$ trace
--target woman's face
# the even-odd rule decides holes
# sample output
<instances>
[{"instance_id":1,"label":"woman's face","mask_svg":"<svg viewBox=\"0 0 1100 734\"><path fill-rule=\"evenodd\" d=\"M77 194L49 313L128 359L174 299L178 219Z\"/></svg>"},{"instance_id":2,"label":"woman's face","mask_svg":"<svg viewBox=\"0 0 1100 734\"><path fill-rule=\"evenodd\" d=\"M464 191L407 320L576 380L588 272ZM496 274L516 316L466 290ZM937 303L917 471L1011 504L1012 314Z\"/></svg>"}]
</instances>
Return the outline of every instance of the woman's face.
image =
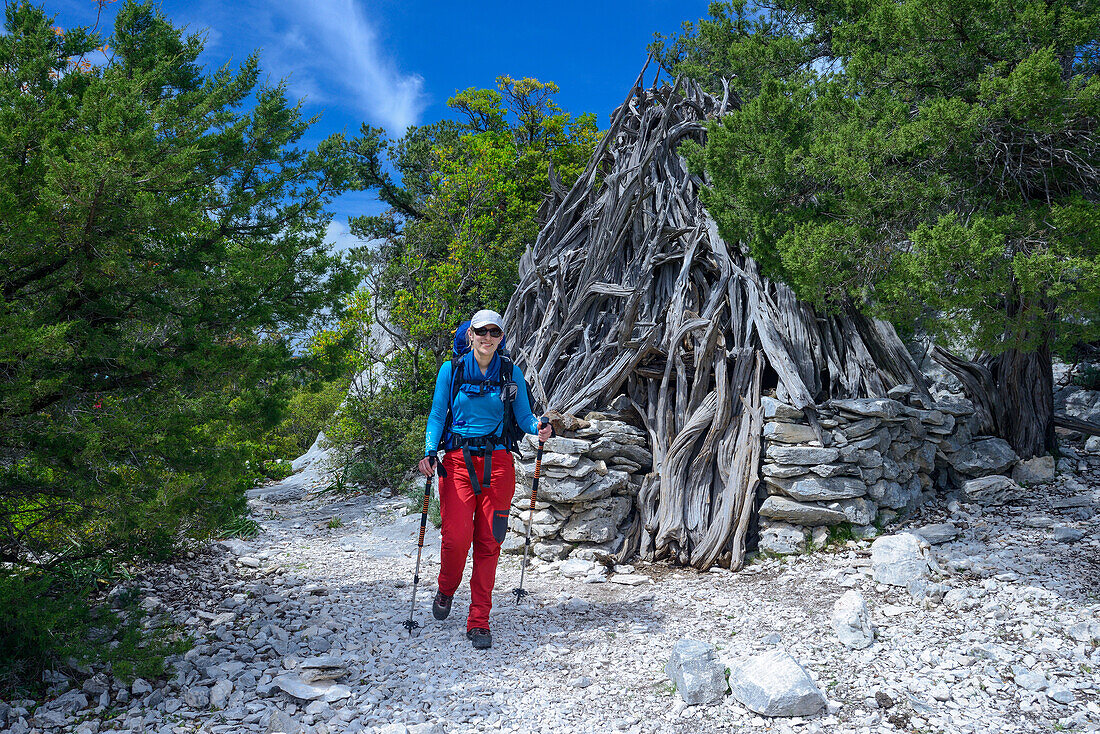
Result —
<instances>
[{"instance_id":1,"label":"woman's face","mask_svg":"<svg viewBox=\"0 0 1100 734\"><path fill-rule=\"evenodd\" d=\"M490 325L489 327L481 329L487 333L480 335L471 327L468 331L467 337L477 357L486 358L491 358L497 349L503 337L503 333L497 327ZM492 336L491 331L499 332L500 336Z\"/></svg>"}]
</instances>

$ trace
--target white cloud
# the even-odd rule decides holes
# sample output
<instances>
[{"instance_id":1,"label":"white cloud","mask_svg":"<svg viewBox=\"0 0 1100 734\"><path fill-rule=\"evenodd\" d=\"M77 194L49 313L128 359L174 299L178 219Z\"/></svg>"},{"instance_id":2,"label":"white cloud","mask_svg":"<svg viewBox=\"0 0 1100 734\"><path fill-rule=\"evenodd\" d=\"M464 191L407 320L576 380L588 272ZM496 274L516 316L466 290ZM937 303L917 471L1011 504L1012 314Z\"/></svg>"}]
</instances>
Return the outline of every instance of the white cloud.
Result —
<instances>
[{"instance_id":1,"label":"white cloud","mask_svg":"<svg viewBox=\"0 0 1100 734\"><path fill-rule=\"evenodd\" d=\"M291 87L298 93L307 95L310 102L317 104L341 102L359 111L367 121L384 126L392 136L400 136L409 125L416 124L426 104L423 79L419 75L403 73L381 47L374 27L356 0L281 0L285 26L279 31L279 47L267 49L269 56L274 51L280 76L289 73Z\"/></svg>"},{"instance_id":2,"label":"white cloud","mask_svg":"<svg viewBox=\"0 0 1100 734\"><path fill-rule=\"evenodd\" d=\"M329 223L326 230L325 241L328 244L336 251L344 252L352 248L363 245L364 241L350 233L349 229L346 222L341 222L334 218Z\"/></svg>"}]
</instances>

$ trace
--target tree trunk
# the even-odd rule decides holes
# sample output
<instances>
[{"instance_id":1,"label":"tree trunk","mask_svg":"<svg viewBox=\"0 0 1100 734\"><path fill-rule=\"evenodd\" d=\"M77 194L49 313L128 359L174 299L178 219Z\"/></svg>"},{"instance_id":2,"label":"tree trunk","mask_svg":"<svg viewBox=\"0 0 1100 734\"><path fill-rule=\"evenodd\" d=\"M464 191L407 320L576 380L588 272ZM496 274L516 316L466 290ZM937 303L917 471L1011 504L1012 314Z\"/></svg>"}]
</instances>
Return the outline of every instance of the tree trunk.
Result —
<instances>
[{"instance_id":1,"label":"tree trunk","mask_svg":"<svg viewBox=\"0 0 1100 734\"><path fill-rule=\"evenodd\" d=\"M984 354L975 362L968 362L937 346L933 346L932 357L960 380L968 397L974 402L983 424L980 428L1006 440L1021 458L1026 459L1051 452L1055 447L1052 364L1048 345L1044 344L1035 352L1027 353L1016 350L1009 350L994 357Z\"/></svg>"},{"instance_id":2,"label":"tree trunk","mask_svg":"<svg viewBox=\"0 0 1100 734\"><path fill-rule=\"evenodd\" d=\"M770 393L813 416L815 404L826 399L885 395L894 386L907 383L929 398L921 375L891 326L871 320L852 309L840 315L820 314L798 299L788 286L768 280L739 243L725 243L697 196L703 181L691 174L676 148L683 139L705 142L707 120L720 118L735 101L727 90L720 101L688 78L645 90L640 74L629 97L616 111L587 168L570 190L554 185L540 213L541 232L519 262L519 283L504 315L515 358L549 408L579 414L617 403L630 405L648 435L654 469L643 479L636 501L636 521L628 530L620 559L634 554L708 569L714 562L740 568L752 519L763 446L762 396Z\"/></svg>"},{"instance_id":3,"label":"tree trunk","mask_svg":"<svg viewBox=\"0 0 1100 734\"><path fill-rule=\"evenodd\" d=\"M1051 452L1055 447L1052 363L1048 346L1044 344L1038 351L1030 353L1010 350L995 357L984 359L999 395L1000 415L996 417L996 434L1005 439L1023 460Z\"/></svg>"}]
</instances>

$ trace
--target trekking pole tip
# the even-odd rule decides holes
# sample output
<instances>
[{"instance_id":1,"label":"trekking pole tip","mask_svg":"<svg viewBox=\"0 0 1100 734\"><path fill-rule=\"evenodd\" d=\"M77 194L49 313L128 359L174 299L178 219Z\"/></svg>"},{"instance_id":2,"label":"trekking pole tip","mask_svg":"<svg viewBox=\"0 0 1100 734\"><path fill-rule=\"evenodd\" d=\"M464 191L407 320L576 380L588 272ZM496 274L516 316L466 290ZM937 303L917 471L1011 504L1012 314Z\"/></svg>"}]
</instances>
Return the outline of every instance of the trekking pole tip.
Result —
<instances>
[{"instance_id":1,"label":"trekking pole tip","mask_svg":"<svg viewBox=\"0 0 1100 734\"><path fill-rule=\"evenodd\" d=\"M409 633L411 635L415 630L421 626L418 622L412 619L408 619L403 622L402 625Z\"/></svg>"},{"instance_id":2,"label":"trekking pole tip","mask_svg":"<svg viewBox=\"0 0 1100 734\"><path fill-rule=\"evenodd\" d=\"M513 595L515 595L516 599L516 605L520 604L523 598L529 595L529 592L521 588L518 587L512 590Z\"/></svg>"}]
</instances>

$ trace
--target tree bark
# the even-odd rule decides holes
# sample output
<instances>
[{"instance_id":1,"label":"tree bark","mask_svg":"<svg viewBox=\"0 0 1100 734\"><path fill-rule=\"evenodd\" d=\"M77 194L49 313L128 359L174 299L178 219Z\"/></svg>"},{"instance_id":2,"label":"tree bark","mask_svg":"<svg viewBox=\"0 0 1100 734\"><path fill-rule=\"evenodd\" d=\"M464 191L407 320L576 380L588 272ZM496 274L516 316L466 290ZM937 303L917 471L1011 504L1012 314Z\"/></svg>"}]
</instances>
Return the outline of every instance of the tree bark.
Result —
<instances>
[{"instance_id":1,"label":"tree bark","mask_svg":"<svg viewBox=\"0 0 1100 734\"><path fill-rule=\"evenodd\" d=\"M519 262L519 284L504 315L515 357L550 408L579 414L626 398L648 434L654 467L642 482L636 502L636 520L629 528L620 558L634 553L704 569L718 563L741 567L758 484L763 440L762 398L774 387L775 396L813 415L814 405L830 398L880 396L897 384L910 384L927 396L923 379L894 330L851 309L838 316L817 313L788 287L765 278L742 245L723 241L697 196L703 181L690 174L676 147L683 139L705 142L707 120L720 117L736 99L712 97L690 78L645 90L640 75L628 99L617 109L585 172L568 192L553 185L540 215L543 225L536 240Z\"/></svg>"},{"instance_id":2,"label":"tree bark","mask_svg":"<svg viewBox=\"0 0 1100 734\"><path fill-rule=\"evenodd\" d=\"M1011 350L985 360L998 393L1001 412L995 427L997 435L1005 439L1023 460L1049 453L1055 449L1052 363L1048 346L1044 344L1038 351L1030 353Z\"/></svg>"},{"instance_id":3,"label":"tree bark","mask_svg":"<svg viewBox=\"0 0 1100 734\"><path fill-rule=\"evenodd\" d=\"M974 403L982 422L981 428L1007 441L1022 460L1052 452L1055 448L1052 364L1048 345L1044 344L1039 350L1030 353L1017 350L1009 350L997 356L982 354L975 362L968 362L935 345L932 350L932 357L960 380L968 397Z\"/></svg>"}]
</instances>

